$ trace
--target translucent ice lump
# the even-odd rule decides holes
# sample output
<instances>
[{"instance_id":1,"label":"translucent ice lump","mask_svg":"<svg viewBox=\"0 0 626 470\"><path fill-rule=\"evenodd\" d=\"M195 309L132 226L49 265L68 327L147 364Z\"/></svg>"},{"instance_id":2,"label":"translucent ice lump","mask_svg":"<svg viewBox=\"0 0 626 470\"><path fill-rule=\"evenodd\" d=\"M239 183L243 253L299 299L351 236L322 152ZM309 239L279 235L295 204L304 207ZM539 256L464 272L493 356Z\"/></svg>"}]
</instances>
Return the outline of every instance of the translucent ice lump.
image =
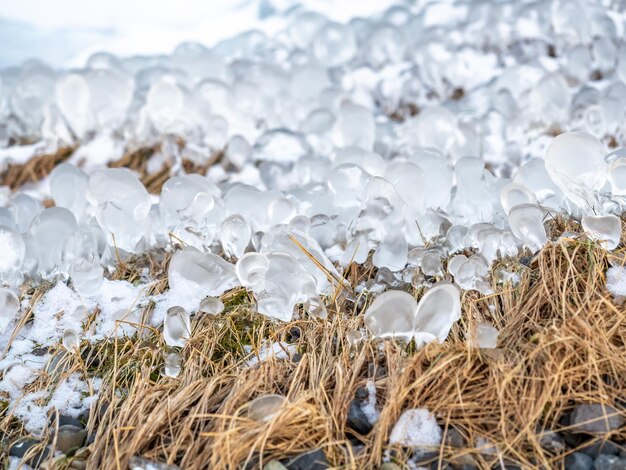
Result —
<instances>
[{"instance_id":1,"label":"translucent ice lump","mask_svg":"<svg viewBox=\"0 0 626 470\"><path fill-rule=\"evenodd\" d=\"M440 284L433 287L421 298L419 303L408 293L401 291L388 291L378 296L367 310L365 314L365 324L369 331L376 337L380 338L395 337L406 341L415 340L418 345L435 341L445 341L452 326L461 316L461 307L460 296L458 288L451 284Z\"/></svg>"}]
</instances>

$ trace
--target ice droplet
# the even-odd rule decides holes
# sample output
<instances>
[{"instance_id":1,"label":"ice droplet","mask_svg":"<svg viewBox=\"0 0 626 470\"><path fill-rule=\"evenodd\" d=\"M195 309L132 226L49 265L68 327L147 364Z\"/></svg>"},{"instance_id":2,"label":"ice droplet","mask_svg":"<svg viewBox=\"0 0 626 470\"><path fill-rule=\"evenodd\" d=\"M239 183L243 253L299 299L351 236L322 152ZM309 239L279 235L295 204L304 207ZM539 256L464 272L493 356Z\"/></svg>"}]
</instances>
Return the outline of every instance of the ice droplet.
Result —
<instances>
[{"instance_id":1,"label":"ice droplet","mask_svg":"<svg viewBox=\"0 0 626 470\"><path fill-rule=\"evenodd\" d=\"M272 420L280 411L287 402L287 399L283 396L272 394L258 396L252 400L248 404L247 417L252 420L259 422L266 422Z\"/></svg>"},{"instance_id":2,"label":"ice droplet","mask_svg":"<svg viewBox=\"0 0 626 470\"><path fill-rule=\"evenodd\" d=\"M63 333L62 341L63 347L69 351L77 350L80 345L80 338L79 334L76 330L72 329L66 329Z\"/></svg>"},{"instance_id":3,"label":"ice droplet","mask_svg":"<svg viewBox=\"0 0 626 470\"><path fill-rule=\"evenodd\" d=\"M220 232L221 242L224 250L228 256L232 256L239 258L242 256L250 241L252 233L252 229L245 219L239 214L228 216L222 223Z\"/></svg>"},{"instance_id":4,"label":"ice droplet","mask_svg":"<svg viewBox=\"0 0 626 470\"><path fill-rule=\"evenodd\" d=\"M437 339L441 341L445 340L453 324L460 318L461 308L459 290L451 284L439 284L430 289L422 298L418 304L410 294L402 291L387 291L376 298L365 314L365 325L374 336L379 338L394 337L407 341L414 339L421 342L430 342Z\"/></svg>"},{"instance_id":5,"label":"ice droplet","mask_svg":"<svg viewBox=\"0 0 626 470\"><path fill-rule=\"evenodd\" d=\"M238 285L237 278L235 272L235 266L216 255L212 254L203 253L192 247L188 247L175 253L172 257L168 270L169 284L171 289L185 289L187 281L193 283L207 295L218 296L222 294L226 291Z\"/></svg>"},{"instance_id":6,"label":"ice droplet","mask_svg":"<svg viewBox=\"0 0 626 470\"><path fill-rule=\"evenodd\" d=\"M164 358L164 366L162 371L162 375L172 378L176 378L180 374L181 370L181 365L182 359L180 355L176 353L167 353Z\"/></svg>"},{"instance_id":7,"label":"ice droplet","mask_svg":"<svg viewBox=\"0 0 626 470\"><path fill-rule=\"evenodd\" d=\"M0 279L6 280L10 276L18 271L21 267L25 254L25 246L24 239L16 229L9 227L0 225Z\"/></svg>"},{"instance_id":8,"label":"ice droplet","mask_svg":"<svg viewBox=\"0 0 626 470\"><path fill-rule=\"evenodd\" d=\"M199 307L199 311L205 314L210 315L214 315L214 316L218 315L224 311L224 304L220 299L216 297L208 296L202 300Z\"/></svg>"},{"instance_id":9,"label":"ice droplet","mask_svg":"<svg viewBox=\"0 0 626 470\"><path fill-rule=\"evenodd\" d=\"M522 204L512 208L509 214L509 223L513 234L532 250L536 251L540 249L546 244L548 240L544 225L543 226L544 213L538 206L530 204Z\"/></svg>"},{"instance_id":10,"label":"ice droplet","mask_svg":"<svg viewBox=\"0 0 626 470\"><path fill-rule=\"evenodd\" d=\"M4 333L9 324L14 320L18 312L19 306L18 296L12 291L6 288L0 288L0 334Z\"/></svg>"},{"instance_id":11,"label":"ice droplet","mask_svg":"<svg viewBox=\"0 0 626 470\"><path fill-rule=\"evenodd\" d=\"M164 322L163 335L165 343L169 346L183 348L191 333L190 316L182 307L175 307L168 308Z\"/></svg>"},{"instance_id":12,"label":"ice droplet","mask_svg":"<svg viewBox=\"0 0 626 470\"><path fill-rule=\"evenodd\" d=\"M255 252L249 252L240 257L236 264L236 273L241 285L257 293L260 293L265 290L265 277L269 267L269 261L266 256Z\"/></svg>"},{"instance_id":13,"label":"ice droplet","mask_svg":"<svg viewBox=\"0 0 626 470\"><path fill-rule=\"evenodd\" d=\"M606 181L608 168L604 157L606 153L604 146L597 138L590 134L583 132L566 132L554 138L547 148L545 156L545 165L547 171L554 182L572 202L582 209L590 209L598 206L597 194L603 187Z\"/></svg>"},{"instance_id":14,"label":"ice droplet","mask_svg":"<svg viewBox=\"0 0 626 470\"><path fill-rule=\"evenodd\" d=\"M479 348L488 349L492 349L496 348L499 333L497 329L490 325L483 323L477 324L475 329L473 341L475 346Z\"/></svg>"},{"instance_id":15,"label":"ice droplet","mask_svg":"<svg viewBox=\"0 0 626 470\"><path fill-rule=\"evenodd\" d=\"M591 238L602 242L602 246L610 252L619 246L622 229L620 220L616 215L608 214L610 215L600 216L587 215L582 217L581 223L584 230Z\"/></svg>"}]
</instances>

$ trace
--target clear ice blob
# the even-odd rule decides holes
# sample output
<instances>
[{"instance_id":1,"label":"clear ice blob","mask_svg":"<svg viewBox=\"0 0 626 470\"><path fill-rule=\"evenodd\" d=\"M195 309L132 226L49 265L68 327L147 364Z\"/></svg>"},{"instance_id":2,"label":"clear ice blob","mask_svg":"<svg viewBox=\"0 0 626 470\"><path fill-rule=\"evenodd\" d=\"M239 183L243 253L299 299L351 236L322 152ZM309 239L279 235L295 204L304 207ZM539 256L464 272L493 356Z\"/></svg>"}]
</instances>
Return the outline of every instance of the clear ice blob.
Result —
<instances>
[{"instance_id":1,"label":"clear ice blob","mask_svg":"<svg viewBox=\"0 0 626 470\"><path fill-rule=\"evenodd\" d=\"M164 320L163 333L164 340L167 345L173 347L183 347L191 334L190 315L181 307L174 306L168 309Z\"/></svg>"},{"instance_id":2,"label":"clear ice blob","mask_svg":"<svg viewBox=\"0 0 626 470\"><path fill-rule=\"evenodd\" d=\"M545 216L543 210L536 205L528 204L521 204L512 208L508 216L509 225L513 234L523 242L527 247L533 251L539 250L546 244L548 240L545 228L543 223Z\"/></svg>"},{"instance_id":3,"label":"clear ice blob","mask_svg":"<svg viewBox=\"0 0 626 470\"><path fill-rule=\"evenodd\" d=\"M445 340L452 326L461 316L461 307L459 290L451 284L439 284L427 291L418 304L410 294L402 291L387 291L376 298L365 314L365 324L367 328L375 337L382 338L395 337L405 341L413 339L420 344L437 340L441 341Z\"/></svg>"},{"instance_id":4,"label":"clear ice blob","mask_svg":"<svg viewBox=\"0 0 626 470\"><path fill-rule=\"evenodd\" d=\"M225 307L222 301L218 297L208 296L200 302L199 311L204 314L216 316L223 312Z\"/></svg>"},{"instance_id":5,"label":"clear ice blob","mask_svg":"<svg viewBox=\"0 0 626 470\"><path fill-rule=\"evenodd\" d=\"M604 187L607 178L608 166L604 158L607 153L603 145L596 137L584 132L566 132L553 139L546 150L545 159L545 166L548 173L554 182L573 203L583 210L588 210L598 207L597 193Z\"/></svg>"},{"instance_id":6,"label":"clear ice blob","mask_svg":"<svg viewBox=\"0 0 626 470\"><path fill-rule=\"evenodd\" d=\"M89 183L89 177L85 172L69 163L62 163L53 169L50 175L50 189L52 197L57 207L63 207L70 210L79 221L82 217L88 204L86 197Z\"/></svg>"},{"instance_id":7,"label":"clear ice blob","mask_svg":"<svg viewBox=\"0 0 626 470\"><path fill-rule=\"evenodd\" d=\"M272 394L265 395L261 395L250 401L247 406L247 418L259 422L267 422L272 420L288 402L286 398L283 396Z\"/></svg>"},{"instance_id":8,"label":"clear ice blob","mask_svg":"<svg viewBox=\"0 0 626 470\"><path fill-rule=\"evenodd\" d=\"M238 259L235 269L238 279L242 286L253 291L253 292L260 293L265 290L265 277L269 267L269 259L264 255L259 253L251 252L245 254Z\"/></svg>"},{"instance_id":9,"label":"clear ice blob","mask_svg":"<svg viewBox=\"0 0 626 470\"><path fill-rule=\"evenodd\" d=\"M164 366L162 371L162 375L166 377L175 378L180 374L181 370L181 366L182 360L181 356L177 353L166 353L164 359Z\"/></svg>"},{"instance_id":10,"label":"clear ice blob","mask_svg":"<svg viewBox=\"0 0 626 470\"><path fill-rule=\"evenodd\" d=\"M63 333L62 340L62 344L64 348L70 351L78 350L80 345L80 336L78 332L73 329L66 329Z\"/></svg>"},{"instance_id":11,"label":"clear ice blob","mask_svg":"<svg viewBox=\"0 0 626 470\"><path fill-rule=\"evenodd\" d=\"M609 169L608 178L611 185L612 193L615 196L626 196L626 157L619 157L611 161Z\"/></svg>"},{"instance_id":12,"label":"clear ice blob","mask_svg":"<svg viewBox=\"0 0 626 470\"><path fill-rule=\"evenodd\" d=\"M532 191L521 183L510 183L504 186L500 192L500 202L506 214L509 214L512 208L521 204L537 204L537 199Z\"/></svg>"},{"instance_id":13,"label":"clear ice blob","mask_svg":"<svg viewBox=\"0 0 626 470\"><path fill-rule=\"evenodd\" d=\"M26 249L24 240L22 236L16 228L0 225L0 279L7 281L21 269L25 254Z\"/></svg>"},{"instance_id":14,"label":"clear ice blob","mask_svg":"<svg viewBox=\"0 0 626 470\"><path fill-rule=\"evenodd\" d=\"M484 323L480 323L476 325L473 340L473 342L476 347L483 349L492 349L496 348L499 333L497 329L490 325Z\"/></svg>"},{"instance_id":15,"label":"clear ice blob","mask_svg":"<svg viewBox=\"0 0 626 470\"><path fill-rule=\"evenodd\" d=\"M0 334L4 333L11 322L16 318L19 307L19 301L17 295L12 290L5 288L0 288Z\"/></svg>"},{"instance_id":16,"label":"clear ice blob","mask_svg":"<svg viewBox=\"0 0 626 470\"><path fill-rule=\"evenodd\" d=\"M314 56L319 63L327 67L335 67L343 65L352 60L357 51L357 45L356 38L352 30L347 26L337 23L329 22L318 31L313 41L312 47Z\"/></svg>"},{"instance_id":17,"label":"clear ice blob","mask_svg":"<svg viewBox=\"0 0 626 470\"><path fill-rule=\"evenodd\" d=\"M190 289L201 289L206 295L217 296L221 295L226 291L239 285L233 264L229 263L217 255L204 253L192 247L188 247L176 252L171 258L168 270L168 280L170 289L184 291Z\"/></svg>"},{"instance_id":18,"label":"clear ice blob","mask_svg":"<svg viewBox=\"0 0 626 470\"><path fill-rule=\"evenodd\" d=\"M69 270L68 261L68 249L71 240L79 230L75 217L67 208L53 207L45 210L34 219L31 225L30 231L37 254L37 269L40 275L46 278L58 275L66 276Z\"/></svg>"},{"instance_id":19,"label":"clear ice blob","mask_svg":"<svg viewBox=\"0 0 626 470\"><path fill-rule=\"evenodd\" d=\"M602 246L609 251L616 249L620 242L622 230L620 218L612 214L604 215L605 216L586 215L582 217L581 223L584 230L593 240L601 241Z\"/></svg>"},{"instance_id":20,"label":"clear ice blob","mask_svg":"<svg viewBox=\"0 0 626 470\"><path fill-rule=\"evenodd\" d=\"M224 250L227 255L239 258L243 255L251 239L252 231L251 227L241 215L237 214L228 217L222 222L220 230L220 239Z\"/></svg>"}]
</instances>

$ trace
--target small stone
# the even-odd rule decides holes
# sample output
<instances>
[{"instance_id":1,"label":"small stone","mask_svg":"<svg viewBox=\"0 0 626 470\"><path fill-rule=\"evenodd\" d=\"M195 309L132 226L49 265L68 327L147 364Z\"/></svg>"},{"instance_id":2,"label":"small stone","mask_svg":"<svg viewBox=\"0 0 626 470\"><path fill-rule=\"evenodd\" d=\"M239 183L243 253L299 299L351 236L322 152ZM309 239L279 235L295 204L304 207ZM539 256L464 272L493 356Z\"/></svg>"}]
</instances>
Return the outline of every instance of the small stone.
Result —
<instances>
[{"instance_id":1,"label":"small stone","mask_svg":"<svg viewBox=\"0 0 626 470\"><path fill-rule=\"evenodd\" d=\"M347 419L347 423L352 429L356 431L362 435L366 435L372 430L373 426L368 419L367 415L365 413L362 408L362 399L355 399L350 402Z\"/></svg>"},{"instance_id":2,"label":"small stone","mask_svg":"<svg viewBox=\"0 0 626 470\"><path fill-rule=\"evenodd\" d=\"M451 427L447 431L445 438L445 442L447 446L455 448L462 448L467 447L467 441L458 429Z\"/></svg>"},{"instance_id":3,"label":"small stone","mask_svg":"<svg viewBox=\"0 0 626 470\"><path fill-rule=\"evenodd\" d=\"M600 454L612 455L616 455L620 452L620 447L612 441L604 441L595 441L585 446L581 450L582 452L596 459Z\"/></svg>"},{"instance_id":4,"label":"small stone","mask_svg":"<svg viewBox=\"0 0 626 470\"><path fill-rule=\"evenodd\" d=\"M603 434L623 426L626 422L625 418L619 414L617 410L611 406L599 404L582 404L576 406L570 417L572 428L571 432L593 434Z\"/></svg>"},{"instance_id":5,"label":"small stone","mask_svg":"<svg viewBox=\"0 0 626 470\"><path fill-rule=\"evenodd\" d=\"M263 470L287 470L287 468L283 464L276 460L272 460L263 466Z\"/></svg>"},{"instance_id":6,"label":"small stone","mask_svg":"<svg viewBox=\"0 0 626 470\"><path fill-rule=\"evenodd\" d=\"M565 449L565 442L562 436L557 433L553 431L545 431L541 434L539 442L542 448L546 450L555 454L562 453Z\"/></svg>"},{"instance_id":7,"label":"small stone","mask_svg":"<svg viewBox=\"0 0 626 470\"><path fill-rule=\"evenodd\" d=\"M29 452L31 448L40 444L39 440L31 438L20 438L11 444L9 448L9 455L15 457L22 458ZM44 447L34 454L30 456L26 462L29 466L37 468L49 457L50 453L49 448Z\"/></svg>"},{"instance_id":8,"label":"small stone","mask_svg":"<svg viewBox=\"0 0 626 470\"><path fill-rule=\"evenodd\" d=\"M67 455L72 450L80 448L83 444L87 435L87 431L79 427L68 424L66 425L59 426L58 431L56 434L56 449Z\"/></svg>"},{"instance_id":9,"label":"small stone","mask_svg":"<svg viewBox=\"0 0 626 470\"><path fill-rule=\"evenodd\" d=\"M79 459L74 459L69 463L69 468L75 470L86 470L87 466L85 460Z\"/></svg>"},{"instance_id":10,"label":"small stone","mask_svg":"<svg viewBox=\"0 0 626 470\"><path fill-rule=\"evenodd\" d=\"M595 460L593 469L598 470L626 470L626 459L622 459L617 456L613 455L608 455L602 454Z\"/></svg>"},{"instance_id":11,"label":"small stone","mask_svg":"<svg viewBox=\"0 0 626 470\"><path fill-rule=\"evenodd\" d=\"M329 463L324 453L321 449L319 449L302 454L289 461L285 466L290 470L325 470L329 468Z\"/></svg>"},{"instance_id":12,"label":"small stone","mask_svg":"<svg viewBox=\"0 0 626 470\"><path fill-rule=\"evenodd\" d=\"M358 399L362 399L360 400L366 399L369 397L369 393L366 387L360 387L356 390L355 394L355 398Z\"/></svg>"},{"instance_id":13,"label":"small stone","mask_svg":"<svg viewBox=\"0 0 626 470\"><path fill-rule=\"evenodd\" d=\"M383 463L379 468L379 470L401 470L401 467L396 464L391 462L386 462L388 463Z\"/></svg>"},{"instance_id":14,"label":"small stone","mask_svg":"<svg viewBox=\"0 0 626 470\"><path fill-rule=\"evenodd\" d=\"M572 470L592 470L594 462L591 457L583 453L579 452L575 452L565 457L565 468Z\"/></svg>"}]
</instances>

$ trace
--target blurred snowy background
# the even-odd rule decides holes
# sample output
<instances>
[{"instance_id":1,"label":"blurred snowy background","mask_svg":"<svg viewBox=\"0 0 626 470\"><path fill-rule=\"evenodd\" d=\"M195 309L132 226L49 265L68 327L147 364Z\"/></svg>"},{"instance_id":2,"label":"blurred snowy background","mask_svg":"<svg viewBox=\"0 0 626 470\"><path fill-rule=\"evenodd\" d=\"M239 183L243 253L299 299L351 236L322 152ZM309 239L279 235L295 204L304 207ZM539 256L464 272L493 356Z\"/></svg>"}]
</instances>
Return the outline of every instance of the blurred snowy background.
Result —
<instances>
[{"instance_id":1,"label":"blurred snowy background","mask_svg":"<svg viewBox=\"0 0 626 470\"><path fill-rule=\"evenodd\" d=\"M259 29L267 33L281 30L295 11L305 9L322 12L332 20L344 22L355 16L366 16L386 9L392 2L388 0L185 0L178 1L126 0L89 1L68 0L0 0L0 68L18 65L28 59L37 58L55 66L66 67L82 66L91 54L98 51L107 51L119 56L170 53L183 41L195 41L211 46L220 40L250 29Z\"/></svg>"}]
</instances>

